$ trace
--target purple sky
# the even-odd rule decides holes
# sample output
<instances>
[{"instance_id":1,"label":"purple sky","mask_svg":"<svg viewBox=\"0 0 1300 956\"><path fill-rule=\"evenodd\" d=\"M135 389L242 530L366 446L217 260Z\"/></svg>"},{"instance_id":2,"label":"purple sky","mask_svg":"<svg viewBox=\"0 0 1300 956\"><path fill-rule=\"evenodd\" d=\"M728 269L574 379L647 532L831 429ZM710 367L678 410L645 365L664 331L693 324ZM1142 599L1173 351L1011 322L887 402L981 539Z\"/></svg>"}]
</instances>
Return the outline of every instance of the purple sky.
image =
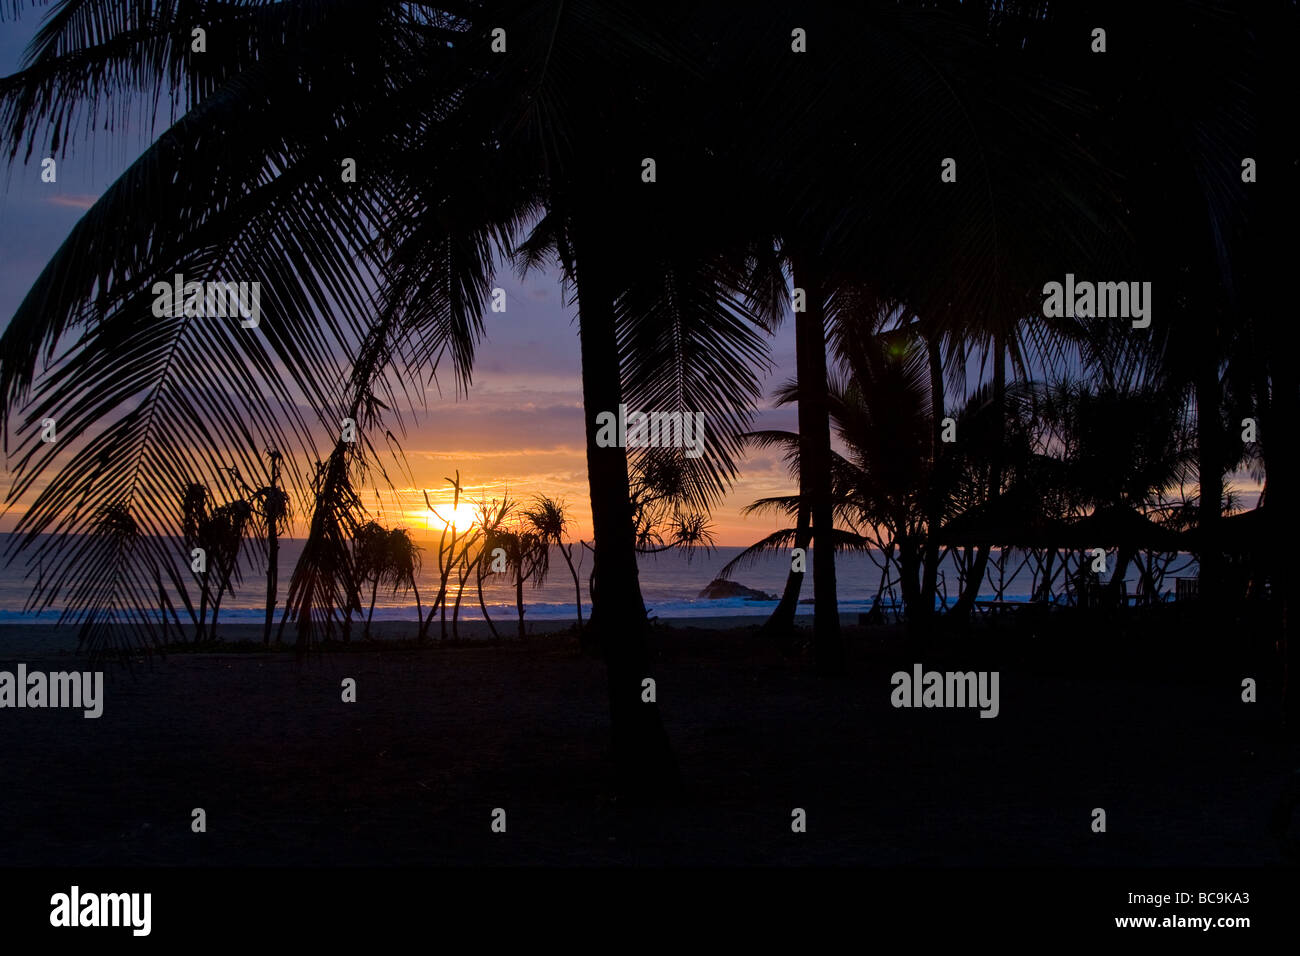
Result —
<instances>
[{"instance_id":1,"label":"purple sky","mask_svg":"<svg viewBox=\"0 0 1300 956\"><path fill-rule=\"evenodd\" d=\"M507 292L507 312L486 314L487 338L479 349L470 396L456 400L449 382L443 398L432 389L427 410L404 443L417 487L402 490L397 504L385 503L385 520L418 528L430 525L419 489L429 487L436 502L442 497L443 477L458 471L473 497L509 492L525 497L539 491L564 498L577 516L575 535L590 535L581 404L579 351L573 309L565 306L557 272L533 275L523 282L504 269L497 281ZM41 183L40 155L9 168L0 197L0 322L6 325L36 277L85 210L145 147L143 137L126 133L103 133L75 140L69 156L58 161L56 184ZM747 462L740 483L713 516L720 544L748 544L779 526L773 519L742 519L738 510L753 498L792 490L780 460L762 454ZM36 31L42 11L25 11L21 20L0 22L0 75L17 71L25 46ZM792 374L794 366L793 322L786 322L773 341L774 372L765 379L764 394ZM793 409L762 412L757 427L795 428ZM12 515L0 527L11 527Z\"/></svg>"}]
</instances>

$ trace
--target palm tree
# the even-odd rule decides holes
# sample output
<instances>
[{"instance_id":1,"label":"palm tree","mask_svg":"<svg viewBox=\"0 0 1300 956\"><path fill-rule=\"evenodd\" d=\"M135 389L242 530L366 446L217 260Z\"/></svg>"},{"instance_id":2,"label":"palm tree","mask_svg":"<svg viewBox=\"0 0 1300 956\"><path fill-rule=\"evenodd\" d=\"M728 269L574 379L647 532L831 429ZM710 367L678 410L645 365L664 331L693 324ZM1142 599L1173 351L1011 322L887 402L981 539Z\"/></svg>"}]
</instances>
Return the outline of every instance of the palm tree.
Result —
<instances>
[{"instance_id":1,"label":"palm tree","mask_svg":"<svg viewBox=\"0 0 1300 956\"><path fill-rule=\"evenodd\" d=\"M368 639L379 587L384 584L391 585L395 594L404 587L413 590L417 605L417 621L422 617L421 603L416 577L420 567L420 549L411 539L407 529L387 529L372 520L359 528L353 543L358 580L371 584L371 595L363 636Z\"/></svg>"},{"instance_id":2,"label":"palm tree","mask_svg":"<svg viewBox=\"0 0 1300 956\"><path fill-rule=\"evenodd\" d=\"M492 546L504 551L505 565L514 578L518 623L518 636L522 641L526 636L524 621L525 611L523 596L524 583L531 581L535 586L543 583L549 570L549 545L540 533L528 527L526 523L511 529L497 529L491 536Z\"/></svg>"},{"instance_id":3,"label":"palm tree","mask_svg":"<svg viewBox=\"0 0 1300 956\"><path fill-rule=\"evenodd\" d=\"M955 413L959 432L968 437L965 444L940 456L934 437L934 385L931 351L921 339L914 321L881 331L863 330L856 336L837 334L836 352L849 374L844 384L830 380L831 421L846 453L833 453L830 479L836 527L832 541L835 549L868 549L884 558L881 593L895 563L910 632L923 633L935 612L937 571L946 526L964 516L984 510L997 498L988 495L986 450L1003 430L1002 416L991 412L990 389L977 389ZM1022 388L1009 391L1016 425L1006 431L1003 459L1018 464L1007 472L1019 479L1027 450L1027 405ZM751 433L754 446L781 450L796 475L803 446L797 434L771 430ZM740 554L723 568L723 575L764 553L799 540L798 525L776 531ZM761 499L748 506L747 512L772 511L796 518L809 510L799 494ZM968 615L981 579L969 577L954 611L958 620ZM778 395L778 403L787 403L797 394L798 383L789 383ZM999 496L1017 497L1018 484L999 489Z\"/></svg>"},{"instance_id":4,"label":"palm tree","mask_svg":"<svg viewBox=\"0 0 1300 956\"><path fill-rule=\"evenodd\" d=\"M868 282L878 296L899 301L927 321L927 340L958 349L1025 315L1024 291L1040 285L1045 249L1083 267L1080 238L1095 230L1107 183L1075 139L1055 135L1054 127L1077 120L1077 100L1043 74L1050 64L1028 40L1039 35L1047 8L1040 5L884 3L799 11L817 55L795 55L771 38L790 34L788 9L760 4L743 18L747 40L724 46L716 124L732 133L731 163L750 198L762 197L753 234L773 237L754 285L780 293L766 302L784 304L785 284L776 282L772 264L789 268L791 283L805 294L805 310L795 315L802 452L801 496L810 508L813 545L820 526L834 532L825 345L836 320L831 304L842 290ZM815 633L822 669L835 670L840 657L832 548L814 549ZM939 161L955 155L961 181L976 188L943 185ZM733 34L736 26L720 11L713 35ZM999 334L993 348L1000 357L1013 352L1009 338ZM1024 201L1028 187L1037 206Z\"/></svg>"},{"instance_id":5,"label":"palm tree","mask_svg":"<svg viewBox=\"0 0 1300 956\"><path fill-rule=\"evenodd\" d=\"M575 606L580 640L583 630L581 587L576 569L572 559L573 544L565 542L564 537L569 521L563 503L544 495L537 495L534 500L534 508L523 510L523 515L530 525L543 547L556 547L564 558L573 578L575 589Z\"/></svg>"},{"instance_id":6,"label":"palm tree","mask_svg":"<svg viewBox=\"0 0 1300 956\"><path fill-rule=\"evenodd\" d=\"M803 511L795 536L794 547L805 549L813 543L814 643L819 669L828 674L839 673L843 667L843 649L840 631L833 544L834 503L830 482L832 462L826 339L826 303L829 280L814 263L818 257L808 239L798 239L790 257L792 282L806 297L806 306L795 313L796 362L798 382L799 498ZM792 570L771 625L789 631L803 573Z\"/></svg>"},{"instance_id":7,"label":"palm tree","mask_svg":"<svg viewBox=\"0 0 1300 956\"><path fill-rule=\"evenodd\" d=\"M234 593L233 583L238 581L238 564L247 529L252 517L252 506L244 499L236 499L213 510L200 533L200 539L208 543L208 559L217 570L218 584L213 605L212 625L207 637L213 640L217 639L217 621L225 593Z\"/></svg>"},{"instance_id":8,"label":"palm tree","mask_svg":"<svg viewBox=\"0 0 1300 956\"><path fill-rule=\"evenodd\" d=\"M494 637L499 639L499 635L487 609L483 592L483 580L491 571L493 553L499 545L497 539L499 533L515 508L515 503L506 495L499 501L495 498L489 503L485 494L475 508L476 523L482 532L479 550L474 562L477 596L481 611Z\"/></svg>"},{"instance_id":9,"label":"palm tree","mask_svg":"<svg viewBox=\"0 0 1300 956\"><path fill-rule=\"evenodd\" d=\"M266 583L266 609L263 642L269 645L278 588L279 535L288 523L290 501L289 496L279 484L282 454L271 448L267 453L270 469L269 484L255 489L244 482L237 468L228 469L231 479L242 491L260 525L266 544L267 572Z\"/></svg>"},{"instance_id":10,"label":"palm tree","mask_svg":"<svg viewBox=\"0 0 1300 956\"><path fill-rule=\"evenodd\" d=\"M1057 386L1043 410L1051 418L1062 445L1060 453L1065 467L1063 479L1069 484L1072 499L1095 511L1144 513L1154 506L1161 491L1187 481L1196 471L1199 454L1183 422L1183 396L1180 389L1158 384L1126 390L1077 384ZM1137 545L1127 542L1120 545L1109 586L1113 600L1120 594L1128 566L1137 558Z\"/></svg>"},{"instance_id":11,"label":"palm tree","mask_svg":"<svg viewBox=\"0 0 1300 956\"><path fill-rule=\"evenodd\" d=\"M279 534L287 525L290 515L290 500L288 495L279 485L281 454L271 449L268 454L271 464L269 484L253 491L252 499L255 503L265 532L267 547L266 606L264 629L264 644L269 644L278 589Z\"/></svg>"},{"instance_id":12,"label":"palm tree","mask_svg":"<svg viewBox=\"0 0 1300 956\"><path fill-rule=\"evenodd\" d=\"M777 606L763 627L763 632L783 642L787 641L792 633L794 621L805 572L803 564L796 569L792 560L792 566L787 575L787 580ZM800 494L796 515L796 524L792 542L793 547L806 555L811 538L811 509Z\"/></svg>"},{"instance_id":13,"label":"palm tree","mask_svg":"<svg viewBox=\"0 0 1300 956\"><path fill-rule=\"evenodd\" d=\"M391 530L388 537L389 555L389 563L393 573L394 587L409 586L413 593L417 604L417 621L422 613L420 594L416 579L421 568L420 547L415 545L408 530L400 528Z\"/></svg>"},{"instance_id":14,"label":"palm tree","mask_svg":"<svg viewBox=\"0 0 1300 956\"><path fill-rule=\"evenodd\" d=\"M357 578L363 583L371 583L371 597L363 637L368 638L378 589L380 582L392 578L393 569L388 541L389 531L372 520L358 529L353 543ZM347 616L350 623L350 608ZM345 641L347 632L345 623Z\"/></svg>"},{"instance_id":15,"label":"palm tree","mask_svg":"<svg viewBox=\"0 0 1300 956\"><path fill-rule=\"evenodd\" d=\"M204 549L204 568L199 579L200 591L199 613L195 621L195 642L202 639L205 626L209 598L208 575L206 568L206 541L201 540L201 530L207 526L209 493L207 487L201 483L191 482L185 486L181 508L182 516L182 539L187 556L196 548Z\"/></svg>"}]
</instances>

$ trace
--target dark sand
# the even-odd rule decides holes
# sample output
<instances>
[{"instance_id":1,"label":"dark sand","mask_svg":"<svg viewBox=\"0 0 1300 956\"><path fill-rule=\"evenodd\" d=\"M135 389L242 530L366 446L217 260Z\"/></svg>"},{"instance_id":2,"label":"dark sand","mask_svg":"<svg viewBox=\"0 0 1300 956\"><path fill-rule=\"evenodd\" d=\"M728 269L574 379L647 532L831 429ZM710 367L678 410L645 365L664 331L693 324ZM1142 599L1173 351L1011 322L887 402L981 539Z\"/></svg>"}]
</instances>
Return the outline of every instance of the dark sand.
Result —
<instances>
[{"instance_id":1,"label":"dark sand","mask_svg":"<svg viewBox=\"0 0 1300 956\"><path fill-rule=\"evenodd\" d=\"M896 632L849 629L850 675L831 680L816 677L806 659L780 656L746 629L655 629L659 702L689 790L681 805L655 810L622 809L609 791L608 726L604 665L579 655L569 635L536 636L524 643L317 654L300 663L288 654L173 654L129 672L108 664L103 718L86 720L79 711L0 710L0 865L267 864L975 864L1194 865L1284 863L1269 822L1290 767L1263 680L1259 705L1240 702L1240 681L1254 665L1247 662L1162 674L1157 654L1129 667L1095 648L1045 664L1037 644L1011 646L982 637L951 651L912 649ZM975 710L903 710L890 707L890 674L917 661L936 669L1001 669L1001 715L981 720ZM0 669L69 669L71 656L15 657L1 649ZM1107 809L1108 833L1089 831L1093 807ZM493 807L507 810L507 834L489 832ZM357 679L358 702L341 703L340 680ZM808 833L791 833L793 807L807 809ZM206 809L208 832L191 833L191 809Z\"/></svg>"}]
</instances>

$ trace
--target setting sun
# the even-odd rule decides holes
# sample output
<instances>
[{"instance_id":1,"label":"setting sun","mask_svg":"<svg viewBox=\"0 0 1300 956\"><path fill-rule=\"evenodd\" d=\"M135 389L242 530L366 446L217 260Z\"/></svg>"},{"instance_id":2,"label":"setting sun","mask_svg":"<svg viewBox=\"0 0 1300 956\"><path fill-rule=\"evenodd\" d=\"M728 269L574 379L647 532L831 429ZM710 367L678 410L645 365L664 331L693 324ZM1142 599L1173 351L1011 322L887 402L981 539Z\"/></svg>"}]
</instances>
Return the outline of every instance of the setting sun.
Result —
<instances>
[{"instance_id":1,"label":"setting sun","mask_svg":"<svg viewBox=\"0 0 1300 956\"><path fill-rule=\"evenodd\" d=\"M477 514L474 506L463 501L454 507L448 502L436 505L434 510L425 510L424 515L428 529L440 532L447 525L462 533L477 523Z\"/></svg>"}]
</instances>

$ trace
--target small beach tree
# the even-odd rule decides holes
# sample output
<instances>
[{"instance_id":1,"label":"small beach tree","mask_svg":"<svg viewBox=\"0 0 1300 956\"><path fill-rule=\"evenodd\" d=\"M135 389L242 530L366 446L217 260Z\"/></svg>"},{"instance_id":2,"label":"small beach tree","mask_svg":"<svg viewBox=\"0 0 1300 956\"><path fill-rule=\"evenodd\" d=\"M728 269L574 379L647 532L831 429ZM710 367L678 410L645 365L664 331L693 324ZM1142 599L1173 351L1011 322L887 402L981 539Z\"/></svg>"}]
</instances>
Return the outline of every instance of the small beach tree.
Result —
<instances>
[{"instance_id":1,"label":"small beach tree","mask_svg":"<svg viewBox=\"0 0 1300 956\"><path fill-rule=\"evenodd\" d=\"M560 551L571 573L575 588L575 605L579 635L583 633L582 600L581 588L576 568L572 559L573 544L565 542L564 537L570 521L563 503L544 495L536 495L533 508L523 510L524 516L540 539L542 548L553 546Z\"/></svg>"},{"instance_id":2,"label":"small beach tree","mask_svg":"<svg viewBox=\"0 0 1300 956\"><path fill-rule=\"evenodd\" d=\"M263 642L269 645L278 590L279 535L286 529L290 516L290 495L279 485L282 454L272 448L267 452L270 463L270 482L254 492L252 498L264 532L267 548L266 598Z\"/></svg>"},{"instance_id":3,"label":"small beach tree","mask_svg":"<svg viewBox=\"0 0 1300 956\"><path fill-rule=\"evenodd\" d=\"M191 618L195 628L194 641L200 640L205 627L209 593L206 566L206 549L200 539L201 530L207 521L209 495L206 486L197 482L191 482L185 486L182 498L182 538L187 562L193 570L191 555L194 549L204 549L203 571L192 571L198 581L200 591L197 617L187 599L186 603L191 609Z\"/></svg>"},{"instance_id":4,"label":"small beach tree","mask_svg":"<svg viewBox=\"0 0 1300 956\"><path fill-rule=\"evenodd\" d=\"M518 624L518 635L521 640L526 636L524 621L525 611L523 595L525 582L530 582L536 586L543 583L549 570L549 549L544 539L535 531L531 529L525 519L513 528L497 530L493 536L494 550L499 548L503 554L506 567L514 579Z\"/></svg>"},{"instance_id":5,"label":"small beach tree","mask_svg":"<svg viewBox=\"0 0 1300 956\"><path fill-rule=\"evenodd\" d=\"M389 544L389 531L374 521L368 521L358 529L353 544L358 581L370 584L371 592L368 612L362 637L368 637L379 585L383 580L390 580L394 577L392 557Z\"/></svg>"},{"instance_id":6,"label":"small beach tree","mask_svg":"<svg viewBox=\"0 0 1300 956\"><path fill-rule=\"evenodd\" d=\"M422 619L422 613L420 593L416 579L421 567L421 548L414 543L407 528L390 529L387 538L387 546L388 562L395 592L404 586L409 587L413 593L417 606L417 622Z\"/></svg>"},{"instance_id":7,"label":"small beach tree","mask_svg":"<svg viewBox=\"0 0 1300 956\"><path fill-rule=\"evenodd\" d=\"M215 509L209 519L203 536L209 545L208 562L215 562L218 576L218 585L213 603L212 625L208 637L214 641L217 637L217 622L224 597L227 593L234 594L233 584L238 582L239 576L238 562L252 515L252 507L246 500L236 499Z\"/></svg>"},{"instance_id":8,"label":"small beach tree","mask_svg":"<svg viewBox=\"0 0 1300 956\"><path fill-rule=\"evenodd\" d=\"M500 529L517 505L506 495L499 501L494 498L489 502L484 496L476 507L476 521L482 531L479 553L476 558L475 570L477 595L481 610L494 638L500 637L489 614L483 592L483 580L492 573L492 553L498 547L497 540Z\"/></svg>"}]
</instances>

